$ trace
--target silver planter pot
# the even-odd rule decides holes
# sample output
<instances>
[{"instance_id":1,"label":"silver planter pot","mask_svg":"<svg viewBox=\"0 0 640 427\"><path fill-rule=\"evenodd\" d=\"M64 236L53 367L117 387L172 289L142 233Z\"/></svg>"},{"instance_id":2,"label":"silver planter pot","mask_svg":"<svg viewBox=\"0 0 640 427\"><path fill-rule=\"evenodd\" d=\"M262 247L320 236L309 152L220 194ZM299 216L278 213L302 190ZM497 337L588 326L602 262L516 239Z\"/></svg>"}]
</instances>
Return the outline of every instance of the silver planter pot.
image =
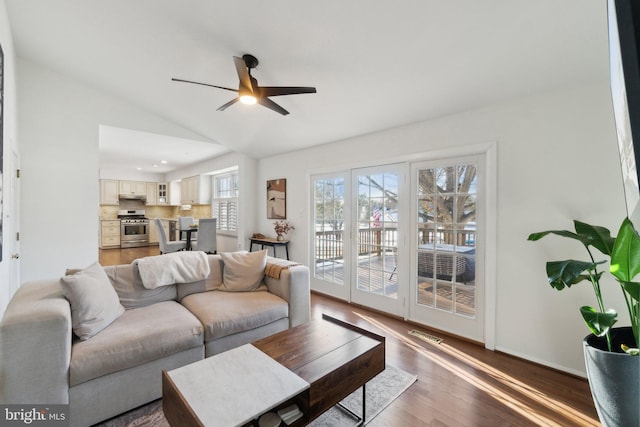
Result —
<instances>
[{"instance_id":1,"label":"silver planter pot","mask_svg":"<svg viewBox=\"0 0 640 427\"><path fill-rule=\"evenodd\" d=\"M619 352L607 352L606 338L589 335L583 340L584 351L587 374L592 395L598 415L603 426L608 427L615 427L640 426L640 356L631 356L620 351L620 344L624 343L630 347L634 346L634 339L631 327L612 328L611 334L614 350Z\"/></svg>"}]
</instances>

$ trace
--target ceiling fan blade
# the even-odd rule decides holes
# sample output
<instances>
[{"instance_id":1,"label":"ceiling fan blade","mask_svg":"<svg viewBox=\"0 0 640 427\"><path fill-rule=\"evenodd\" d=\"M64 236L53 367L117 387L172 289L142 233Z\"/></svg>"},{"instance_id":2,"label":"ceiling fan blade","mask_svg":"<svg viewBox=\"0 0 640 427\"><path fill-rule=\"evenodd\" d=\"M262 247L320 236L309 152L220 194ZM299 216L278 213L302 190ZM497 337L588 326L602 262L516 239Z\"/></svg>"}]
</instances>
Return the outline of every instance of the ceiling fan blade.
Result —
<instances>
[{"instance_id":1,"label":"ceiling fan blade","mask_svg":"<svg viewBox=\"0 0 640 427\"><path fill-rule=\"evenodd\" d=\"M216 110L219 111L223 111L230 106L236 103L239 99L240 98L235 98L221 106Z\"/></svg>"},{"instance_id":2,"label":"ceiling fan blade","mask_svg":"<svg viewBox=\"0 0 640 427\"><path fill-rule=\"evenodd\" d=\"M239 90L230 88L215 85L198 82L180 79L175 78L171 78L172 81L189 83L212 87L226 90L236 92Z\"/></svg>"},{"instance_id":3,"label":"ceiling fan blade","mask_svg":"<svg viewBox=\"0 0 640 427\"><path fill-rule=\"evenodd\" d=\"M315 93L317 92L315 87L281 87L265 86L261 86L260 89L260 95L267 97L272 96L291 95L296 94Z\"/></svg>"},{"instance_id":4,"label":"ceiling fan blade","mask_svg":"<svg viewBox=\"0 0 640 427\"><path fill-rule=\"evenodd\" d=\"M283 115L287 115L290 113L289 112L273 101L268 98L264 97L262 97L257 99L257 103L265 107L270 109Z\"/></svg>"},{"instance_id":5,"label":"ceiling fan blade","mask_svg":"<svg viewBox=\"0 0 640 427\"><path fill-rule=\"evenodd\" d=\"M244 59L234 56L233 58L236 69L240 83L240 88L245 89L253 93L253 90L249 73L247 69L247 66Z\"/></svg>"}]
</instances>

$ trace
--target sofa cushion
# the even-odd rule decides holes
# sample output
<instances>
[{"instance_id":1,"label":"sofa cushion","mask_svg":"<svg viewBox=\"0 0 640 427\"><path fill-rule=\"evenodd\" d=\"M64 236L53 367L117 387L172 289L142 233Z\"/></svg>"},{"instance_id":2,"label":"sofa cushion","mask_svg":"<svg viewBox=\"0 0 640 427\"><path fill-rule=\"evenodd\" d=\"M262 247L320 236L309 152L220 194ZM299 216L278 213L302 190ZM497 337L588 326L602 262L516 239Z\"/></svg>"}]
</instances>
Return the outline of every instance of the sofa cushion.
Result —
<instances>
[{"instance_id":1,"label":"sofa cushion","mask_svg":"<svg viewBox=\"0 0 640 427\"><path fill-rule=\"evenodd\" d=\"M60 281L64 295L69 301L71 309L72 328L74 333L82 340L86 340L94 336L105 328L120 316L125 310L121 304L116 293L102 267L99 263L95 262L91 266L68 275L62 277Z\"/></svg>"},{"instance_id":2,"label":"sofa cushion","mask_svg":"<svg viewBox=\"0 0 640 427\"><path fill-rule=\"evenodd\" d=\"M167 286L154 289L147 289L142 284L137 264L128 264L109 266L103 267L119 297L121 304L127 309L140 307L164 301L176 300L177 296L176 286Z\"/></svg>"},{"instance_id":3,"label":"sofa cushion","mask_svg":"<svg viewBox=\"0 0 640 427\"><path fill-rule=\"evenodd\" d=\"M203 293L193 294L184 298L181 303L198 318L205 328L205 343L218 338L244 331L261 327L275 321L288 317L288 305L285 300L267 291L233 293L218 291L212 291Z\"/></svg>"},{"instance_id":4,"label":"sofa cushion","mask_svg":"<svg viewBox=\"0 0 640 427\"><path fill-rule=\"evenodd\" d=\"M193 293L197 293L209 291L217 289L222 285L222 271L223 265L221 255L207 255L210 271L209 277L204 280L181 284L177 284L177 292L179 301L184 298L184 297Z\"/></svg>"},{"instance_id":5,"label":"sofa cushion","mask_svg":"<svg viewBox=\"0 0 640 427\"><path fill-rule=\"evenodd\" d=\"M186 309L175 301L166 301L147 306L128 310L108 327L89 341L77 341L73 343L70 367L70 387L95 378L129 368L195 347L203 345L203 325Z\"/></svg>"},{"instance_id":6,"label":"sofa cushion","mask_svg":"<svg viewBox=\"0 0 640 427\"><path fill-rule=\"evenodd\" d=\"M224 263L223 272L223 283L220 289L233 292L242 292L258 290L263 285L264 271L266 265L267 253L267 249L255 252L250 252L242 251L227 253L220 253Z\"/></svg>"}]
</instances>

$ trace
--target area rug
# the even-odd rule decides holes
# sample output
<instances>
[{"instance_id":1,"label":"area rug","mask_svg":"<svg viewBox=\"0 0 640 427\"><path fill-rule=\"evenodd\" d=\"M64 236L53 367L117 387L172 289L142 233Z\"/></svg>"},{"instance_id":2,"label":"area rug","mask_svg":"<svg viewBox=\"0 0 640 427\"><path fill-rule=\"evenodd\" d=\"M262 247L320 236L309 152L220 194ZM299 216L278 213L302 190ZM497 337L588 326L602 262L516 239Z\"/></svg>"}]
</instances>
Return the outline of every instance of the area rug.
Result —
<instances>
[{"instance_id":1,"label":"area rug","mask_svg":"<svg viewBox=\"0 0 640 427\"><path fill-rule=\"evenodd\" d=\"M403 370L386 364L385 370L366 384L366 411L365 424L369 422L405 391L417 380L417 376L410 374ZM358 423L349 413L337 407L333 407L309 424L309 426L320 427L352 426ZM353 393L340 402L356 414L362 414L362 388L360 388Z\"/></svg>"},{"instance_id":2,"label":"area rug","mask_svg":"<svg viewBox=\"0 0 640 427\"><path fill-rule=\"evenodd\" d=\"M370 421L413 384L417 380L417 376L410 374L405 371L395 367L387 365L384 371L367 383L366 388L366 424ZM163 413L161 399L153 402L97 425L99 427L170 427ZM333 407L308 425L315 427L330 427L353 426L357 422L352 416L342 409ZM356 414L362 414L362 387L340 402Z\"/></svg>"}]
</instances>

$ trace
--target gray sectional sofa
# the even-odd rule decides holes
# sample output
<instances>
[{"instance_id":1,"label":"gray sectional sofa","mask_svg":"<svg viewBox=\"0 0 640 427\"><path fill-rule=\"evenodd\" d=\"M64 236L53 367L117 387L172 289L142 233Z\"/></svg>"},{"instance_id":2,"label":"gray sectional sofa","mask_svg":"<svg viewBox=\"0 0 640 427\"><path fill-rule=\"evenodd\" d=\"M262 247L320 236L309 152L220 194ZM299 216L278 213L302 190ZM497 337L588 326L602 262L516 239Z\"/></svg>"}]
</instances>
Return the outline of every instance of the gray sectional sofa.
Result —
<instances>
[{"instance_id":1,"label":"gray sectional sofa","mask_svg":"<svg viewBox=\"0 0 640 427\"><path fill-rule=\"evenodd\" d=\"M69 404L71 426L89 426L161 397L161 373L267 336L308 321L310 314L309 268L269 257L265 253L266 264L277 274L261 278L259 287L246 291L224 288L225 264L221 255L207 255L210 272L207 279L152 288L143 286L138 264L110 266L103 268L123 308L114 320L90 338L82 340L77 336L70 303L62 279L41 280L23 284L11 301L0 324L0 404Z\"/></svg>"}]
</instances>

